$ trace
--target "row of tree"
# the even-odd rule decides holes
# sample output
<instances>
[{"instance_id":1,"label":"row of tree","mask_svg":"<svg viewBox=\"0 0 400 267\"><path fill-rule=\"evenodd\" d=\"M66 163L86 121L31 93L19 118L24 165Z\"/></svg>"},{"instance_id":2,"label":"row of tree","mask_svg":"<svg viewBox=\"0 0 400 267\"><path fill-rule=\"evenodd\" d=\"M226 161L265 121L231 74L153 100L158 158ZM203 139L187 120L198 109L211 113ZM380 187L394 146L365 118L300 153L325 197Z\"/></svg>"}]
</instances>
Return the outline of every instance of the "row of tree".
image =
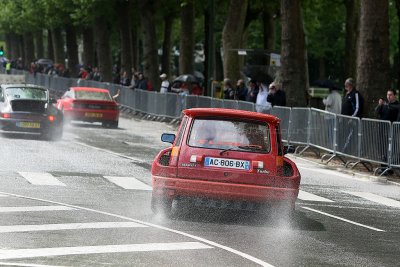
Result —
<instances>
[{"instance_id":1,"label":"row of tree","mask_svg":"<svg viewBox=\"0 0 400 267\"><path fill-rule=\"evenodd\" d=\"M266 53L277 52L281 54L280 78L284 89L287 93L289 105L302 106L306 105L309 80L322 79L332 76L341 81L347 77L355 77L358 89L365 95L366 102L372 105L397 78L398 62L398 17L400 13L400 0L328 0L210 0L206 1L184 0L30 0L0 0L0 29L5 38L7 56L11 58L22 57L27 64L38 58L50 58L59 63L65 62L72 73L77 73L78 57L78 43L83 45L83 64L100 67L105 81L112 81L112 67L115 62L130 73L131 67L140 68L156 86L159 82L160 71L169 74L194 73L194 43L203 43L205 48L205 79L229 77L233 80L240 78L243 60L236 51L241 48L260 49ZM171 69L171 50L174 45L179 47L179 70ZM162 52L161 58L158 51L161 46Z\"/></svg>"}]
</instances>

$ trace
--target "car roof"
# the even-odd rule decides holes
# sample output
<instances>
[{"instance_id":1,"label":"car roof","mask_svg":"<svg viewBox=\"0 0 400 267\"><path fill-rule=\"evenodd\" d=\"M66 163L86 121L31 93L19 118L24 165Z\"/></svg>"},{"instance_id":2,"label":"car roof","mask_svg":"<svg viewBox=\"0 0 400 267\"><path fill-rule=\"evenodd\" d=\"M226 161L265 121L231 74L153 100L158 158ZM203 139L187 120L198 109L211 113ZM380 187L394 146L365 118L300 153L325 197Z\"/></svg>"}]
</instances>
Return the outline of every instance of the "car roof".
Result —
<instances>
[{"instance_id":1,"label":"car roof","mask_svg":"<svg viewBox=\"0 0 400 267\"><path fill-rule=\"evenodd\" d=\"M110 92L106 89L101 88L89 87L72 87L69 89L76 91L84 91L101 92L108 92L106 93Z\"/></svg>"},{"instance_id":2,"label":"car roof","mask_svg":"<svg viewBox=\"0 0 400 267\"><path fill-rule=\"evenodd\" d=\"M47 88L40 86L32 84L27 84L19 83L17 84L1 84L1 86L3 89L19 87L32 88L38 88L44 90L48 90Z\"/></svg>"},{"instance_id":3,"label":"car roof","mask_svg":"<svg viewBox=\"0 0 400 267\"><path fill-rule=\"evenodd\" d=\"M190 117L216 117L214 116L222 117L226 117L244 119L264 121L275 125L279 123L280 119L272 115L253 112L249 111L229 109L219 108L191 108L193 109L188 109L181 111L186 115Z\"/></svg>"}]
</instances>

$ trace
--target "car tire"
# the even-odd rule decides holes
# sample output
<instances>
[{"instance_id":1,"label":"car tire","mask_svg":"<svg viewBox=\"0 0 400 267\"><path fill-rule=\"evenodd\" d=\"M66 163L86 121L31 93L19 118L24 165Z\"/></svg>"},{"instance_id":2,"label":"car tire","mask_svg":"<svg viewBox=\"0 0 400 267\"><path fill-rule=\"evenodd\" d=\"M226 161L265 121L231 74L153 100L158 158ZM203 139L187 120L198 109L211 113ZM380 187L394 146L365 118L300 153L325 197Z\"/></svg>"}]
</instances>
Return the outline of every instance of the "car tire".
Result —
<instances>
[{"instance_id":1,"label":"car tire","mask_svg":"<svg viewBox=\"0 0 400 267\"><path fill-rule=\"evenodd\" d=\"M172 215L172 204L173 200L165 197L159 196L154 196L153 194L151 201L151 208L153 212L154 213L163 215L167 217L171 217Z\"/></svg>"},{"instance_id":2,"label":"car tire","mask_svg":"<svg viewBox=\"0 0 400 267\"><path fill-rule=\"evenodd\" d=\"M43 140L52 141L58 141L62 139L63 133L63 123L61 122L58 126L54 126L56 127L50 129L46 132L43 132L41 136Z\"/></svg>"}]
</instances>

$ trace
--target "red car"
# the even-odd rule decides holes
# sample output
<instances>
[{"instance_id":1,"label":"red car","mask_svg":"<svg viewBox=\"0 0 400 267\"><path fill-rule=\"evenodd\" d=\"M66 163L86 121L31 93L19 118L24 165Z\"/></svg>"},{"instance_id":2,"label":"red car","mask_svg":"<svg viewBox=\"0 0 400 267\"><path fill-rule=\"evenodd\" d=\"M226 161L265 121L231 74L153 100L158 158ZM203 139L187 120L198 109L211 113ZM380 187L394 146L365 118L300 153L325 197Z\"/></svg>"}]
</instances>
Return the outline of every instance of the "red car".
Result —
<instances>
[{"instance_id":1,"label":"red car","mask_svg":"<svg viewBox=\"0 0 400 267\"><path fill-rule=\"evenodd\" d=\"M65 121L66 120L72 120L90 122L101 122L104 127L118 128L119 116L119 110L118 105L111 96L108 90L99 88L83 87L71 87L57 102L57 108L63 111Z\"/></svg>"},{"instance_id":2,"label":"red car","mask_svg":"<svg viewBox=\"0 0 400 267\"><path fill-rule=\"evenodd\" d=\"M188 200L195 205L207 203L212 207L233 209L270 210L263 207L269 207L273 204L284 204L275 206L284 207L284 211L293 211L299 190L300 174L294 162L285 157L280 132L280 119L270 115L238 110L211 108L196 108L183 111L183 118L176 136L172 134L162 134L162 141L172 143L172 147L162 150L155 158L152 165L152 181L153 185L152 202L152 208L155 213L160 211L171 216L172 201L177 200Z\"/></svg>"}]
</instances>

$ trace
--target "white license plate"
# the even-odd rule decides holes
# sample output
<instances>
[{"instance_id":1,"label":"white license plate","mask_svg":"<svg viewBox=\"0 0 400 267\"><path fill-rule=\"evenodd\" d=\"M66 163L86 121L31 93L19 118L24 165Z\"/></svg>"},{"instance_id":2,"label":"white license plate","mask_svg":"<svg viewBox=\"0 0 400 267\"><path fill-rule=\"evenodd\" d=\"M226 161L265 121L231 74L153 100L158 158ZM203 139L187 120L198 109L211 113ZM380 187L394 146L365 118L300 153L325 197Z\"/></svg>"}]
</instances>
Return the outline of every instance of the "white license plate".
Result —
<instances>
[{"instance_id":1,"label":"white license plate","mask_svg":"<svg viewBox=\"0 0 400 267\"><path fill-rule=\"evenodd\" d=\"M250 162L248 161L231 159L221 158L205 157L204 166L209 167L229 168L245 170L249 170L250 168Z\"/></svg>"},{"instance_id":2,"label":"white license plate","mask_svg":"<svg viewBox=\"0 0 400 267\"><path fill-rule=\"evenodd\" d=\"M24 128L40 128L40 123L38 122L17 122L16 125L17 127Z\"/></svg>"}]
</instances>

